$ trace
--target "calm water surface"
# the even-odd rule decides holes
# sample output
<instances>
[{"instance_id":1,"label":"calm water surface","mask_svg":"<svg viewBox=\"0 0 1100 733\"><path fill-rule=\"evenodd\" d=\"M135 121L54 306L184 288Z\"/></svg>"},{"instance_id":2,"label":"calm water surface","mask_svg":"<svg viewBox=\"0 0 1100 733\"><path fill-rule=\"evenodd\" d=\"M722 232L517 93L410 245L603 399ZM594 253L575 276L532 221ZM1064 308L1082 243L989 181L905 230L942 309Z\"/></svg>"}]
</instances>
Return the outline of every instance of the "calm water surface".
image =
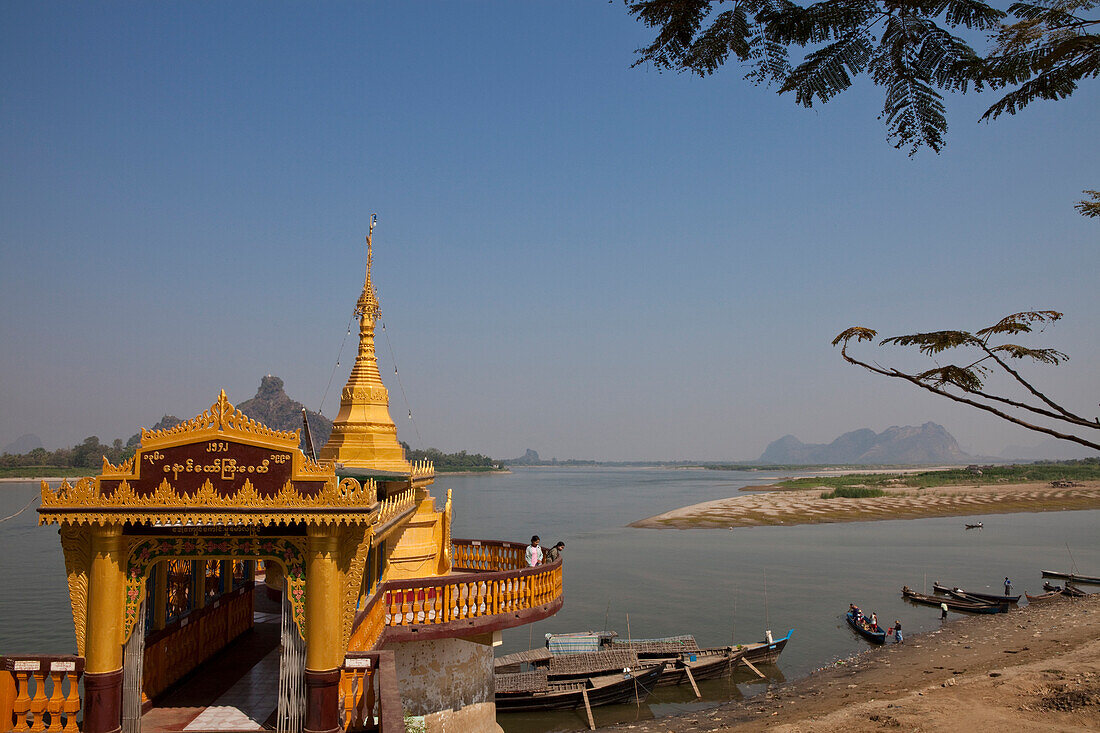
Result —
<instances>
[{"instance_id":1,"label":"calm water surface","mask_svg":"<svg viewBox=\"0 0 1100 733\"><path fill-rule=\"evenodd\" d=\"M795 634L771 677L793 679L867 647L846 626L843 616L850 602L877 613L884 626L899 618L908 634L938 627L938 610L903 602L900 587L929 588L935 580L998 593L1005 575L1013 579L1015 593L1041 590L1040 569L1069 569L1074 561L1081 573L1100 574L1100 511L983 515L985 529L965 531L963 524L978 517L712 530L647 530L626 528L629 522L682 506L734 495L743 486L765 483L777 475L763 472L600 468L529 468L502 475L441 476L432 492L439 498L454 490L454 537L524 541L537 532L546 545L565 540L565 606L554 618L505 632L498 655L542 645L545 633L609 628L638 638L693 633L702 646L761 640L766 628L780 637L793 627ZM36 515L30 510L0 527L0 652L72 653L74 646L61 549L55 527L36 527ZM645 705L594 709L598 724L671 714L762 691L766 686L741 673L733 679L703 683L704 703L696 702L689 688L664 688ZM501 724L508 733L576 730L587 726L581 713L499 715ZM0 484L0 517L16 511L38 493L37 483Z\"/></svg>"}]
</instances>

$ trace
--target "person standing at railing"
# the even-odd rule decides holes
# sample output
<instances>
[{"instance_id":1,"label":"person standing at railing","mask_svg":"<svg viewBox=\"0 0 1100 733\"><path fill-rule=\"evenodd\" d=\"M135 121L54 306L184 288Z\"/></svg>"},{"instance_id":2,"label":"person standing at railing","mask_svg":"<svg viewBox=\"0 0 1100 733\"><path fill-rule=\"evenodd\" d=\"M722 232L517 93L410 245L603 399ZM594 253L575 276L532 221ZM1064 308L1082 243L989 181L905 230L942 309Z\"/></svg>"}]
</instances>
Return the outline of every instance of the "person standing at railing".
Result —
<instances>
[{"instance_id":1,"label":"person standing at railing","mask_svg":"<svg viewBox=\"0 0 1100 733\"><path fill-rule=\"evenodd\" d=\"M525 556L526 562L529 567L534 567L539 565L542 561L543 553L539 544L541 539L536 535L531 537L531 544L525 549Z\"/></svg>"},{"instance_id":2,"label":"person standing at railing","mask_svg":"<svg viewBox=\"0 0 1100 733\"><path fill-rule=\"evenodd\" d=\"M551 563L557 560L561 556L561 552L565 549L565 543L560 541L552 547L546 550L543 555L543 563Z\"/></svg>"}]
</instances>

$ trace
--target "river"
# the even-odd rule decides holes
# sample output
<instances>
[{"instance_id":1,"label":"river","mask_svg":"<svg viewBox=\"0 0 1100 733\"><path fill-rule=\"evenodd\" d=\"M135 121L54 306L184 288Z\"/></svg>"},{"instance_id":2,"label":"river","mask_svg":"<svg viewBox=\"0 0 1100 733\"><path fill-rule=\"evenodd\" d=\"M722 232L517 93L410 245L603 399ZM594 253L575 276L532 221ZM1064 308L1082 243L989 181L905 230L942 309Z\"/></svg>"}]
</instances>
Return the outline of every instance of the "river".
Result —
<instances>
[{"instance_id":1,"label":"river","mask_svg":"<svg viewBox=\"0 0 1100 733\"><path fill-rule=\"evenodd\" d=\"M515 469L511 474L441 475L432 490L441 505L447 489L454 491L453 537L524 541L539 533L545 546L564 540L565 606L551 619L504 632L498 655L542 645L545 633L610 628L622 636L651 637L690 633L708 647L761 640L766 628L780 637L793 627L795 634L771 676L792 679L864 649L866 643L849 631L842 617L850 602L877 613L884 626L899 618L908 635L938 627L938 610L906 603L900 596L901 585L930 589L934 580L999 593L1004 576L1012 578L1015 593L1041 590L1040 570L1077 568L1085 574L1100 574L1100 511L1058 512L721 530L652 530L627 528L629 522L681 506L732 496L743 486L765 483L777 473L668 469L546 467ZM36 527L36 514L31 511L0 525L0 652L73 653L70 611L56 527ZM595 709L598 723L665 715L764 690L742 673L733 680L704 683L704 703L695 702L689 688L664 688L645 705ZM502 714L499 721L508 733L576 730L585 727L584 712L541 715ZM39 492L36 482L0 484L0 517L16 511ZM964 523L982 519L982 530L964 530Z\"/></svg>"}]
</instances>

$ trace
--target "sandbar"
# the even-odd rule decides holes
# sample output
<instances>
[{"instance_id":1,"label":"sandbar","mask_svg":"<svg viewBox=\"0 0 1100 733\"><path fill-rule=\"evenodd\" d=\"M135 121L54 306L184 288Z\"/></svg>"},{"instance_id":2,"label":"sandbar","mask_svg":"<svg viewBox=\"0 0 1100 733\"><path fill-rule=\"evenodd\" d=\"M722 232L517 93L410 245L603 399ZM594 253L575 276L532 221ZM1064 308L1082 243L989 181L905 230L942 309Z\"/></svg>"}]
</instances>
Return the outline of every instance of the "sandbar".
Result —
<instances>
[{"instance_id":1,"label":"sandbar","mask_svg":"<svg viewBox=\"0 0 1100 733\"><path fill-rule=\"evenodd\" d=\"M1100 509L1100 480L1080 481L1074 487L1056 487L1047 482L982 485L957 485L923 488L898 488L881 497L853 499L841 498L824 499L820 496L828 487L772 491L736 496L680 508L630 523L631 527L655 529L733 529L739 527L905 519L941 516L967 516L1022 512Z\"/></svg>"}]
</instances>

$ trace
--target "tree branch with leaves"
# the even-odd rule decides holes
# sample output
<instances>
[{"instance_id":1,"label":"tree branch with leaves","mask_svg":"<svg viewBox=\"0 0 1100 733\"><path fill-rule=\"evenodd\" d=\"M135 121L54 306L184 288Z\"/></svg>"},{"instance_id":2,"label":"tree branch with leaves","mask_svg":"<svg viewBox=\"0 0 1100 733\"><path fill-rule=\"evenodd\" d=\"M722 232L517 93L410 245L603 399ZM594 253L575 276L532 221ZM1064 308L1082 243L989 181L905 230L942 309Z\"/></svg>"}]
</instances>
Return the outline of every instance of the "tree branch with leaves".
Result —
<instances>
[{"instance_id":1,"label":"tree branch with leaves","mask_svg":"<svg viewBox=\"0 0 1100 733\"><path fill-rule=\"evenodd\" d=\"M1060 320L1063 314L1051 309L1010 314L991 326L973 332L954 330L926 332L885 338L878 342L880 346L915 347L925 356L932 357L948 352L969 354L969 358L962 364L937 365L924 371L910 372L857 359L848 352L850 342L873 341L879 336L875 330L859 326L846 329L833 340L833 346L841 345L841 356L849 363L883 376L901 379L929 392L979 409L1030 430L1095 449L1100 451L1100 434L1090 432L1100 430L1100 419L1080 415L1057 403L1009 364L1012 359L1056 366L1067 360L1067 355L1055 349L1030 347L1014 343L1000 342L1000 337L1029 333ZM994 375L1005 376L1025 392L1023 398L1014 398L988 391L987 384ZM1046 418L1048 425L1037 422L1036 417Z\"/></svg>"},{"instance_id":2,"label":"tree branch with leaves","mask_svg":"<svg viewBox=\"0 0 1100 733\"><path fill-rule=\"evenodd\" d=\"M778 83L780 93L793 92L797 103L810 108L816 100L823 103L851 87L855 77L865 74L886 93L880 118L887 124L888 139L911 155L924 146L940 152L948 126L942 93L1012 87L982 115L987 120L1016 112L1037 99L1063 99L1075 92L1080 81L1100 75L1100 18L1092 17L1099 0L1045 0L1011 3L1006 10L978 0L825 0L804 6L787 0L625 0L629 12L657 33L652 43L637 50L635 65L651 63L659 69L683 71L705 76L713 74L732 57L749 68L746 78L756 83ZM968 37L989 36L993 45L983 54L974 49ZM807 49L801 59L791 63L791 51Z\"/></svg>"}]
</instances>

